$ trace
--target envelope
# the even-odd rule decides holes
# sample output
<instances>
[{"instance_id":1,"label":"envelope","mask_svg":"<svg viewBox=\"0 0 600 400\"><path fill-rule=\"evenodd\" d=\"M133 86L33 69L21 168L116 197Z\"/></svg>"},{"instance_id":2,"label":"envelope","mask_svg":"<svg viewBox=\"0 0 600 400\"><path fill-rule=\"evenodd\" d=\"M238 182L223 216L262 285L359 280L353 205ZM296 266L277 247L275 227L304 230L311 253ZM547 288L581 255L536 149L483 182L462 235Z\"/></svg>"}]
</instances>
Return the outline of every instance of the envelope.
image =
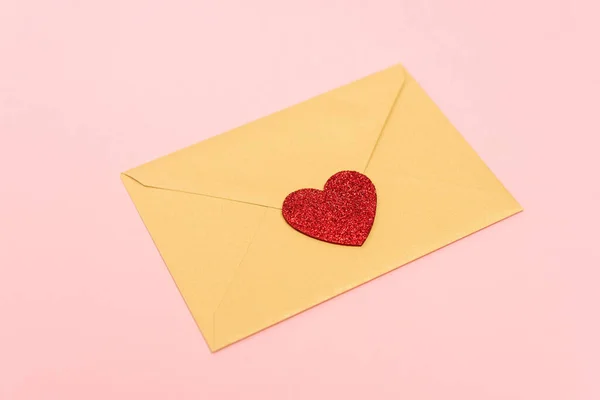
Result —
<instances>
[{"instance_id":1,"label":"envelope","mask_svg":"<svg viewBox=\"0 0 600 400\"><path fill-rule=\"evenodd\" d=\"M122 180L211 351L220 349L521 211L521 207L402 65L397 65L123 173ZM358 171L368 176L377 189L377 212L371 232L362 246L343 246L317 240L300 233L287 224L282 215L282 202L289 193L302 188L322 189L329 176L344 170Z\"/></svg>"}]
</instances>

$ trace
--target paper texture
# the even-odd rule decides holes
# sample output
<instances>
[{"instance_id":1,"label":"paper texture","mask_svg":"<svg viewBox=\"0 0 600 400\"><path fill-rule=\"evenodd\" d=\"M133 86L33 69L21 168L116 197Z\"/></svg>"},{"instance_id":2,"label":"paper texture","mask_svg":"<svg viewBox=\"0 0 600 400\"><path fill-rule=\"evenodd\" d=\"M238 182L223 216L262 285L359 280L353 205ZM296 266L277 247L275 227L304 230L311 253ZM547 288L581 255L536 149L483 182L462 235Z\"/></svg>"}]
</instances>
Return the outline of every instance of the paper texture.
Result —
<instances>
[{"instance_id":1,"label":"paper texture","mask_svg":"<svg viewBox=\"0 0 600 400\"><path fill-rule=\"evenodd\" d=\"M519 205L403 67L398 65L126 172L122 180L211 350L217 350L516 213L523 209ZM321 188L330 175L343 170L355 170L366 174L376 186L378 197L377 214L370 235L361 247L340 246L313 239L297 232L284 221L281 212L282 202L289 193L300 188Z\"/></svg>"}]
</instances>

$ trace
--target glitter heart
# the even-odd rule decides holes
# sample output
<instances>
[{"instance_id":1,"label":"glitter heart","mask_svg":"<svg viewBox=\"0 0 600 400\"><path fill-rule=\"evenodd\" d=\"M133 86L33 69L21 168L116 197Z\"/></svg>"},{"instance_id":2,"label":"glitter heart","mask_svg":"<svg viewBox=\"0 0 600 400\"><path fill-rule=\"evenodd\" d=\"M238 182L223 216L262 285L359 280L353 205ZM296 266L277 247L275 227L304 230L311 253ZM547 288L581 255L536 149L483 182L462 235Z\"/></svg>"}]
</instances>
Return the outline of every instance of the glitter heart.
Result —
<instances>
[{"instance_id":1,"label":"glitter heart","mask_svg":"<svg viewBox=\"0 0 600 400\"><path fill-rule=\"evenodd\" d=\"M310 189L302 189L290 193L283 202L282 213L285 220L295 229L311 237L324 241L343 245L360 246L365 242L371 230L375 217L377 202L377 198L375 186L367 176L355 171L341 171L330 177L325 184L324 190Z\"/></svg>"}]
</instances>

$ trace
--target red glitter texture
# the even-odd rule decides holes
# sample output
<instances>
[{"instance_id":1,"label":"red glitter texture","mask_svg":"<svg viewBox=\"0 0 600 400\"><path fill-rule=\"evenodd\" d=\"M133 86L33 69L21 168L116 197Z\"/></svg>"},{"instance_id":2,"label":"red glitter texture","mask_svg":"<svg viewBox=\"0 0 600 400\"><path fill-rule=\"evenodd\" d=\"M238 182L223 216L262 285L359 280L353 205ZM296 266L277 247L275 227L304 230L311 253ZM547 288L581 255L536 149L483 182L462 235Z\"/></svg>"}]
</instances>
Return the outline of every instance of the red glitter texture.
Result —
<instances>
[{"instance_id":1,"label":"red glitter texture","mask_svg":"<svg viewBox=\"0 0 600 400\"><path fill-rule=\"evenodd\" d=\"M375 186L367 176L355 171L341 171L330 177L325 184L324 190L310 189L303 189L290 193L283 202L282 213L285 220L295 229L311 237L324 241L343 245L360 246L365 242L371 230L375 217L377 202L377 198Z\"/></svg>"}]
</instances>

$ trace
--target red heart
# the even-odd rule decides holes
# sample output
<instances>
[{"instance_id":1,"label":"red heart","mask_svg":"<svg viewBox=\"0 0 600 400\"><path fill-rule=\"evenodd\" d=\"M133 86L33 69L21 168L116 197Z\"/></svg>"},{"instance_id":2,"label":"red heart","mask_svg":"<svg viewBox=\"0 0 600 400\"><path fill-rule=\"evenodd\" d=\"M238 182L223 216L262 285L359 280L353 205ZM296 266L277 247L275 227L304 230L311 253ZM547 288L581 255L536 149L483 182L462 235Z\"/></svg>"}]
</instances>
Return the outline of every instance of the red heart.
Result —
<instances>
[{"instance_id":1,"label":"red heart","mask_svg":"<svg viewBox=\"0 0 600 400\"><path fill-rule=\"evenodd\" d=\"M295 229L311 237L328 242L345 245L360 246L364 243L370 232L374 221L377 203L377 197L375 187L368 177L358 172L352 171L342 171L335 174L328 179L323 190L311 189L302 189L290 193L283 202L282 213L285 220Z\"/></svg>"}]
</instances>

